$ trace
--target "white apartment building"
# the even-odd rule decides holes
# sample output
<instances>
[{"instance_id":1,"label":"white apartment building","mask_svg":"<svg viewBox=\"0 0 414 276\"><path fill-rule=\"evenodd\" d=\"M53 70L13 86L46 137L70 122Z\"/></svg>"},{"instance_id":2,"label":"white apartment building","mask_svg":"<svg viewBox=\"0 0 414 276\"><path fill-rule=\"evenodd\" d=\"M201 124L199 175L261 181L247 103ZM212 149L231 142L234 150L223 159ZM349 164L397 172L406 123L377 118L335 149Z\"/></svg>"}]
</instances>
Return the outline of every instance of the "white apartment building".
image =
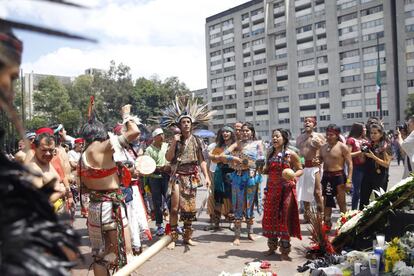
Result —
<instances>
[{"instance_id":1,"label":"white apartment building","mask_svg":"<svg viewBox=\"0 0 414 276\"><path fill-rule=\"evenodd\" d=\"M367 0L254 0L206 18L207 94L213 109L217 111L213 121L214 131L226 124L231 124L237 121L246 121L253 122L259 136L266 140L270 139L271 130L281 127L289 129L295 137L301 132L304 116L317 116L319 131L324 131L328 124L335 123L342 127L343 131L348 131L353 122L364 121L371 116L379 116L376 97L376 79L378 55L378 48L381 75L383 119L387 128L393 127L397 121L403 119L407 94L414 90L414 11L414 1Z\"/></svg>"}]
</instances>

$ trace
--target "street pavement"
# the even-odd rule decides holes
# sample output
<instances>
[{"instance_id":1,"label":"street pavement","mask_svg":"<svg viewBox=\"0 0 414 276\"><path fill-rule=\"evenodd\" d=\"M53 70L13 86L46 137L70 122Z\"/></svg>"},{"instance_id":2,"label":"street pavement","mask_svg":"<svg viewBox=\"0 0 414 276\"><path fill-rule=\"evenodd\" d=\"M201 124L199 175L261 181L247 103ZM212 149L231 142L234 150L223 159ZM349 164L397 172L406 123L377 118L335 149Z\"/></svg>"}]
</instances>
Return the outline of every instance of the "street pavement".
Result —
<instances>
[{"instance_id":1,"label":"street pavement","mask_svg":"<svg viewBox=\"0 0 414 276\"><path fill-rule=\"evenodd\" d=\"M228 223L222 222L222 231L203 231L208 224L208 216L204 211L194 225L194 238L199 244L195 246L184 246L179 239L175 250L169 250L165 248L139 268L133 275L172 275L176 276L185 275L195 275L199 276L218 275L223 271L231 273L241 273L245 265L250 262L267 260L271 265L270 269L279 276L288 276L295 275L297 267L305 262L304 253L305 247L309 245L309 224L301 224L302 240L292 239L291 261L280 260L280 255L264 256L264 253L267 249L267 239L261 236L261 218L257 213L253 232L257 235L257 240L253 242L247 239L246 225L242 223L242 235L240 247L232 245L234 234L228 227ZM86 226L86 220L77 215L74 226L82 238L80 249L85 261L72 270L73 275L93 275L93 271L87 271L92 261ZM393 161L390 168L389 188L401 179L404 168ZM197 199L199 206L206 193L206 189L200 188L198 192ZM154 240L142 242L148 247L159 239L154 235ZM336 208L333 213L333 222L337 219L340 211ZM351 198L347 196L348 210L350 207ZM151 229L155 232L154 222L150 222ZM300 214L301 222L303 217Z\"/></svg>"}]
</instances>

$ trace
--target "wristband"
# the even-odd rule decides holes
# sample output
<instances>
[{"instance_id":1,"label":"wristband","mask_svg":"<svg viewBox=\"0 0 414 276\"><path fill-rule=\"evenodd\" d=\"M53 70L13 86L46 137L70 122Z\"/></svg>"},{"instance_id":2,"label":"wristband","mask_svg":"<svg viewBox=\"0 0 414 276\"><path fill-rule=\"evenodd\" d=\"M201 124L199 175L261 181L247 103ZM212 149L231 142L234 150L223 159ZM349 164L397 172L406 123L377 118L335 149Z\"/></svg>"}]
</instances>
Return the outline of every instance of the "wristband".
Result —
<instances>
[{"instance_id":1,"label":"wristband","mask_svg":"<svg viewBox=\"0 0 414 276\"><path fill-rule=\"evenodd\" d=\"M352 181L348 178L346 182L346 184L350 184L351 182Z\"/></svg>"}]
</instances>

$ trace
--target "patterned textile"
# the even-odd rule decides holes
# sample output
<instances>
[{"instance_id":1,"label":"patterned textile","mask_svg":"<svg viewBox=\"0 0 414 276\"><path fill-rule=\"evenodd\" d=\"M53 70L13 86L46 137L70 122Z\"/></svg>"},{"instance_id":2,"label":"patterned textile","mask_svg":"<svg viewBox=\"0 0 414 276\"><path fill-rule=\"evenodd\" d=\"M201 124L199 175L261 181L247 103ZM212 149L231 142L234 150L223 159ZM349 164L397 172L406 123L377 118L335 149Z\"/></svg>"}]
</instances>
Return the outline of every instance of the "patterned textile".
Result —
<instances>
[{"instance_id":1,"label":"patterned textile","mask_svg":"<svg viewBox=\"0 0 414 276\"><path fill-rule=\"evenodd\" d=\"M180 194L179 198L180 221L196 221L196 194L197 188L200 184L200 179L197 166L193 166L193 168L189 169L187 174L183 174L183 172L177 173L170 179L170 183L177 184L179 185L179 190Z\"/></svg>"},{"instance_id":2,"label":"patterned textile","mask_svg":"<svg viewBox=\"0 0 414 276\"><path fill-rule=\"evenodd\" d=\"M199 139L192 135L183 143L179 142L177 145L177 156L176 160L173 160L173 166L176 166L175 174L170 177L170 185L174 184L178 184L180 194L179 198L180 221L196 221L196 195L197 187L202 185L198 165L200 160L205 160L202 153L203 147L203 143Z\"/></svg>"},{"instance_id":3,"label":"patterned textile","mask_svg":"<svg viewBox=\"0 0 414 276\"><path fill-rule=\"evenodd\" d=\"M282 178L282 171L287 168L290 168L290 155L288 151L286 151L270 158L268 161L269 172L267 186L267 192L265 192L264 214L262 222L263 235L268 238L279 238L283 240L289 241L291 236L301 239L298 208L296 198L295 181L287 181Z\"/></svg>"},{"instance_id":4,"label":"patterned textile","mask_svg":"<svg viewBox=\"0 0 414 276\"><path fill-rule=\"evenodd\" d=\"M214 194L215 202L218 203L223 204L225 199L227 198L231 198L231 173L235 171L226 164L220 163L218 163L216 169L214 173Z\"/></svg>"},{"instance_id":5,"label":"patterned textile","mask_svg":"<svg viewBox=\"0 0 414 276\"><path fill-rule=\"evenodd\" d=\"M81 189L80 187L81 192L80 192L81 210L81 215L86 217L88 216L89 204L90 201L89 196L89 191L83 183L81 183Z\"/></svg>"},{"instance_id":6,"label":"patterned textile","mask_svg":"<svg viewBox=\"0 0 414 276\"><path fill-rule=\"evenodd\" d=\"M253 217L253 210L254 202L257 191L257 183L255 177L250 177L250 170L244 170L246 171L233 172L231 176L232 178L232 202L235 220L241 220L243 217L243 213L245 213L246 218L249 219Z\"/></svg>"},{"instance_id":7,"label":"patterned textile","mask_svg":"<svg viewBox=\"0 0 414 276\"><path fill-rule=\"evenodd\" d=\"M115 264L113 264L115 269L119 269L127 264L125 240L124 233L124 229L128 224L125 214L125 207L124 198L121 189L115 189L117 190L102 191L90 190L90 201L88 221L88 229L92 248L95 252L101 250L104 246L104 231L115 230L117 231L118 253L117 259Z\"/></svg>"}]
</instances>

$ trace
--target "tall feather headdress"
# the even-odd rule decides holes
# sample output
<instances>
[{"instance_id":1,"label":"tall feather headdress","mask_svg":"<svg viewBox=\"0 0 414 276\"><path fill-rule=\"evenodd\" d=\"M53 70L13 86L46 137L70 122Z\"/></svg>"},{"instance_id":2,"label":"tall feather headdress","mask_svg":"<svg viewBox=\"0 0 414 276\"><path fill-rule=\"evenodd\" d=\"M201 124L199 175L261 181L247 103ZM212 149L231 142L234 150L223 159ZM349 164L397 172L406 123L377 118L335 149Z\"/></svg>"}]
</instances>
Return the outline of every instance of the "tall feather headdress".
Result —
<instances>
[{"instance_id":1,"label":"tall feather headdress","mask_svg":"<svg viewBox=\"0 0 414 276\"><path fill-rule=\"evenodd\" d=\"M164 128L168 128L174 126L178 126L181 119L185 118L189 118L192 122L193 128L199 128L202 126L207 126L212 116L215 112L208 109L208 104L199 104L197 99L192 96L176 96L172 104L165 109L159 119L160 126Z\"/></svg>"}]
</instances>

